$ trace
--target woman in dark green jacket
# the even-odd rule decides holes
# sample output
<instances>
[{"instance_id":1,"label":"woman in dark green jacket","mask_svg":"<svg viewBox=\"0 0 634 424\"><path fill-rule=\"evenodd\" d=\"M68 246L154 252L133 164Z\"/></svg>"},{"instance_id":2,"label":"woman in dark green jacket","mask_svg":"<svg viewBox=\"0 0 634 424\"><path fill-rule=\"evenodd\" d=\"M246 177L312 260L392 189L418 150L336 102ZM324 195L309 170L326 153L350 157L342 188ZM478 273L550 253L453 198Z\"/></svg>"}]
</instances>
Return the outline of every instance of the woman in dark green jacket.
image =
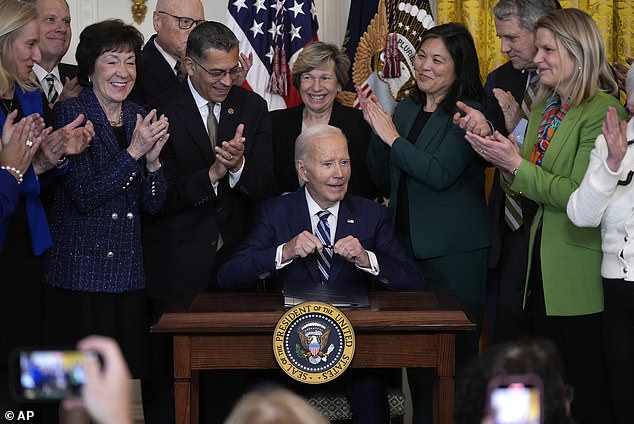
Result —
<instances>
[{"instance_id":1,"label":"woman in dark green jacket","mask_svg":"<svg viewBox=\"0 0 634 424\"><path fill-rule=\"evenodd\" d=\"M485 203L483 163L464 140L464 131L452 122L456 102L460 100L480 110L483 93L476 51L471 35L464 26L451 23L434 27L425 33L414 60L415 85L412 95L399 103L392 118L371 98L361 98L364 116L373 129L368 155L368 164L371 177L379 189L390 193L390 204L399 238L415 257L422 268L428 287L432 290L454 290L461 299L471 319L478 324L478 330L459 338L457 349L457 372L468 359L477 356L479 332L483 310L483 293L486 274L489 239L489 220ZM409 377L414 399L432 397L419 392L432 386L421 382L410 369ZM419 422L425 406L420 402L414 402L414 422Z\"/></svg>"}]
</instances>

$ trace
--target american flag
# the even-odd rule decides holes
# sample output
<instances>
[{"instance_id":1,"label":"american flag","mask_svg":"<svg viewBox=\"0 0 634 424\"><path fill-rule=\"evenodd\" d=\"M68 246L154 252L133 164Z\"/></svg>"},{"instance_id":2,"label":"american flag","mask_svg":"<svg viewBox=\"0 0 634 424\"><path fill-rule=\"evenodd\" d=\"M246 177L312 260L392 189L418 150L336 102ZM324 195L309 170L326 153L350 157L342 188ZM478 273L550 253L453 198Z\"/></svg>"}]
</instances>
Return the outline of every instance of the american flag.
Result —
<instances>
[{"instance_id":1,"label":"american flag","mask_svg":"<svg viewBox=\"0 0 634 424\"><path fill-rule=\"evenodd\" d=\"M227 25L235 34L240 41L240 51L246 54L253 53L253 64L243 85L261 95L267 102L270 110L278 109L298 105L301 101L299 94L292 85L290 69L300 51L306 46L317 39L318 22L316 9L313 0L228 0Z\"/></svg>"}]
</instances>

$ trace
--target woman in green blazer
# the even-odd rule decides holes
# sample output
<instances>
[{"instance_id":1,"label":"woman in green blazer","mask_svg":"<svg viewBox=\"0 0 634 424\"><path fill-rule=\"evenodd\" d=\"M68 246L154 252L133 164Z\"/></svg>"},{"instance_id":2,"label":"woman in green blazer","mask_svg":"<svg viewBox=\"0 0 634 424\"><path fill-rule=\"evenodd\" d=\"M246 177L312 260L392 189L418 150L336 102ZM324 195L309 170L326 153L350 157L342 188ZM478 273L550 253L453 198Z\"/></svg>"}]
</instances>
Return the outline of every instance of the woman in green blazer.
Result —
<instances>
[{"instance_id":1,"label":"woman in green blazer","mask_svg":"<svg viewBox=\"0 0 634 424\"><path fill-rule=\"evenodd\" d=\"M603 120L609 106L615 106L623 118L626 113L614 95L618 94L618 88L606 61L602 40L595 23L589 15L579 9L563 9L554 11L540 19L536 26L536 41L537 53L534 60L541 78L541 85L532 109L524 142L520 149L514 142L497 133L492 137L483 138L468 132L467 139L475 150L501 170L502 186L511 194L532 201L524 213L524 222L531 222L528 273L524 299L525 306L533 311L536 335L552 339L559 349L566 371L566 378L575 387L575 401L572 405L573 416L580 423L611 422L611 410L608 404L605 367L602 349L602 323L603 299L600 266L602 257L599 228L578 228L567 218L566 207L570 196L583 179L596 138L600 133Z\"/></svg>"},{"instance_id":2,"label":"woman in green blazer","mask_svg":"<svg viewBox=\"0 0 634 424\"><path fill-rule=\"evenodd\" d=\"M472 320L479 325L483 314L483 291L486 272L489 241L489 221L485 202L483 162L464 141L464 131L452 122L458 100L468 102L474 107L480 109L483 92L475 47L471 36L466 28L457 24L446 24L432 28L425 33L414 60L416 86L411 97L405 99L397 105L393 118L383 111L375 99L361 98L364 116L373 129L368 154L368 167L373 181L381 191L390 193L390 207L400 240L417 259L425 277L427 287L433 290L453 290L458 294ZM414 422L426 421L421 417L430 413L420 398L431 399L431 385L418 376L420 370L409 370L409 381L414 400ZM479 330L458 338L457 351L457 371L470 359L478 355Z\"/></svg>"}]
</instances>

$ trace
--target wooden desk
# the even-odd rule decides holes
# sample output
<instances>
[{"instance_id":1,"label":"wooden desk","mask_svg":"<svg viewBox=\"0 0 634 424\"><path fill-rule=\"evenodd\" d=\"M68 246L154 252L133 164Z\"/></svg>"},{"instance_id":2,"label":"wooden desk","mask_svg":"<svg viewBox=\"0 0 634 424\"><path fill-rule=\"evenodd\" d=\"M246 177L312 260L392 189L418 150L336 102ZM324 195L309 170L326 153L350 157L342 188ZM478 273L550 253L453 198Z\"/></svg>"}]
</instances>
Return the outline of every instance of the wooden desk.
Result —
<instances>
[{"instance_id":1,"label":"wooden desk","mask_svg":"<svg viewBox=\"0 0 634 424\"><path fill-rule=\"evenodd\" d=\"M163 314L151 331L173 334L176 423L198 423L199 400L198 395L198 378L200 370L226 369L273 369L278 367L273 354L272 341L274 327L284 312L281 294L263 293L206 293L196 295L185 309ZM434 423L453 423L455 356L455 332L475 329L475 326L466 316L452 293L415 292L411 293L373 292L370 296L371 307L367 309L342 309L353 325L356 338L356 351L350 367L371 368L429 367L436 369L434 385Z\"/></svg>"}]
</instances>

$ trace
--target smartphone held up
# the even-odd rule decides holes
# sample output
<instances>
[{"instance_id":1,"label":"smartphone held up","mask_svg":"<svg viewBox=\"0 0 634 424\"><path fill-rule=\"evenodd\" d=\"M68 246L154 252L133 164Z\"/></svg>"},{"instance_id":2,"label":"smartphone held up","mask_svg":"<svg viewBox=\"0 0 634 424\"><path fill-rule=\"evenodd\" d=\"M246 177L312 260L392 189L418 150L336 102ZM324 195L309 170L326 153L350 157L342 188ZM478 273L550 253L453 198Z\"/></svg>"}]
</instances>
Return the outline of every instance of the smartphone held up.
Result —
<instances>
[{"instance_id":1,"label":"smartphone held up","mask_svg":"<svg viewBox=\"0 0 634 424\"><path fill-rule=\"evenodd\" d=\"M541 378L534 374L503 374L493 377L489 383L487 391L487 422L494 424L543 424L543 384Z\"/></svg>"},{"instance_id":2,"label":"smartphone held up","mask_svg":"<svg viewBox=\"0 0 634 424\"><path fill-rule=\"evenodd\" d=\"M12 384L14 397L19 401L53 401L66 398L79 397L81 387L85 382L86 376L84 367L87 360L94 359L95 353L66 350L21 350L14 354Z\"/></svg>"}]
</instances>

